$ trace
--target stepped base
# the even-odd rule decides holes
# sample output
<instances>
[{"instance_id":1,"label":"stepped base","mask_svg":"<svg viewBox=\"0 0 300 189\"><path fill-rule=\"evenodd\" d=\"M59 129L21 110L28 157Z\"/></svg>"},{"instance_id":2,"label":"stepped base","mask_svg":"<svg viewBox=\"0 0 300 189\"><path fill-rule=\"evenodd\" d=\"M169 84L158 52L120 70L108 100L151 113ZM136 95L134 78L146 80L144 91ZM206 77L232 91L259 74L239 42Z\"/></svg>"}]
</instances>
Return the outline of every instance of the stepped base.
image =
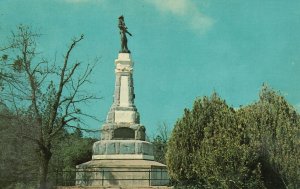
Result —
<instances>
[{"instance_id":1,"label":"stepped base","mask_svg":"<svg viewBox=\"0 0 300 189\"><path fill-rule=\"evenodd\" d=\"M138 187L160 186L164 186L168 185L169 181L167 170L165 165L154 161L146 160L120 160L115 159L111 160L93 160L76 166L76 186L104 186L127 187L131 188Z\"/></svg>"}]
</instances>

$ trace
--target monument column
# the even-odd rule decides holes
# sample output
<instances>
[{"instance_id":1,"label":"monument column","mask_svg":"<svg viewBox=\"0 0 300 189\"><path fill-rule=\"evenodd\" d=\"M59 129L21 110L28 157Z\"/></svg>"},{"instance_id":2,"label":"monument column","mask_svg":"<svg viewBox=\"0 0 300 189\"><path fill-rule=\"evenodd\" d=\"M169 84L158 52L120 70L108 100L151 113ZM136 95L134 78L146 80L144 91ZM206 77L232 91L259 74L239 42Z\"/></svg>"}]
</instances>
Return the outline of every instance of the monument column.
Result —
<instances>
[{"instance_id":1,"label":"monument column","mask_svg":"<svg viewBox=\"0 0 300 189\"><path fill-rule=\"evenodd\" d=\"M134 96L133 75L133 62L129 53L118 53L118 59L115 60L115 76L116 74L115 84L114 101L110 110L108 114L107 121L109 123L130 123L139 124L139 115L136 108L134 104L134 100L135 94Z\"/></svg>"},{"instance_id":2,"label":"monument column","mask_svg":"<svg viewBox=\"0 0 300 189\"><path fill-rule=\"evenodd\" d=\"M77 165L77 185L106 186L112 185L133 186L152 186L167 185L169 181L166 166L155 161L154 162L153 147L152 143L145 141L145 127L141 125L138 111L134 103L135 98L133 80L133 63L130 52L127 46L127 42L126 33L130 35L124 22L124 18L122 15L119 19L119 24L121 39L121 49L115 62L115 87L112 105L107 115L106 121L103 125L101 131L101 139L94 143L92 160L83 164ZM86 171L93 180L87 182L83 181L86 177Z\"/></svg>"},{"instance_id":3,"label":"monument column","mask_svg":"<svg viewBox=\"0 0 300 189\"><path fill-rule=\"evenodd\" d=\"M132 78L133 71L133 65L134 65L131 59L131 57L129 53L119 53L118 57L119 58L115 60L116 69L115 67L116 80L115 87L114 99L114 103L116 106L127 107L134 107L134 98L133 77Z\"/></svg>"}]
</instances>

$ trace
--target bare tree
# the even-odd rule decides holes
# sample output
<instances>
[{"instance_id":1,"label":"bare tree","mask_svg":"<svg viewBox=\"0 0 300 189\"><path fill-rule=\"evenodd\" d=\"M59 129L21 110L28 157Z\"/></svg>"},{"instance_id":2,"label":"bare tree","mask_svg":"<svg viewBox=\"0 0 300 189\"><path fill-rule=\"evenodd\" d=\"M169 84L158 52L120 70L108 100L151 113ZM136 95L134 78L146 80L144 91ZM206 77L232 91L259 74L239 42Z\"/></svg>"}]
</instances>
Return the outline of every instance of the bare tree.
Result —
<instances>
[{"instance_id":1,"label":"bare tree","mask_svg":"<svg viewBox=\"0 0 300 189\"><path fill-rule=\"evenodd\" d=\"M160 123L157 128L157 131L153 137L152 140L153 145L154 149L154 157L156 161L163 163L165 163L165 156L167 149L167 144L170 137L170 130L168 126L165 122L161 123Z\"/></svg>"},{"instance_id":2,"label":"bare tree","mask_svg":"<svg viewBox=\"0 0 300 189\"><path fill-rule=\"evenodd\" d=\"M84 68L80 68L80 62L71 60L71 54L78 43L83 40L84 36L82 35L78 38L73 39L64 56L62 61L57 63L55 60L52 64L40 56L43 56L37 50L37 46L36 39L41 36L35 33L27 26L20 25L17 33L12 33L12 40L7 48L1 48L2 53L0 81L2 82L1 99L7 104L22 118L26 117L26 121L23 122L31 132L24 132L23 137L34 142L37 147L40 171L39 186L42 189L47 188L47 177L49 161L52 155L51 151L53 139L59 131L66 127L77 127L78 122L82 122L81 116L93 117L81 111L79 107L80 103L85 103L93 99L99 99L92 95L88 94L83 88L85 84L89 83L89 77L95 64L87 64Z\"/></svg>"}]
</instances>

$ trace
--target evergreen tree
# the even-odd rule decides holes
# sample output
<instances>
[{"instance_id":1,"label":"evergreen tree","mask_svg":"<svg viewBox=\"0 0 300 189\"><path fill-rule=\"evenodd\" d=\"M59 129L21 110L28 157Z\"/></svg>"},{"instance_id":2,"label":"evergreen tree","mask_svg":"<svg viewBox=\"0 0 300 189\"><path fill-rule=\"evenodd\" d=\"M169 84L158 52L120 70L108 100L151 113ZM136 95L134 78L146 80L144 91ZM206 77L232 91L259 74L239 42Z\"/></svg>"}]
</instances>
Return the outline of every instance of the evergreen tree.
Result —
<instances>
[{"instance_id":1,"label":"evergreen tree","mask_svg":"<svg viewBox=\"0 0 300 189\"><path fill-rule=\"evenodd\" d=\"M199 183L204 187L211 188L264 188L264 184L260 182L260 164L255 162L256 155L248 144L243 141L244 134L238 123L234 109L228 106L225 101L221 99L215 92L210 98L206 97L195 101L192 110L185 109L183 117L177 121L168 144L168 149L166 158L170 176L178 182Z\"/></svg>"},{"instance_id":2,"label":"evergreen tree","mask_svg":"<svg viewBox=\"0 0 300 189\"><path fill-rule=\"evenodd\" d=\"M299 116L296 111L285 99L281 94L264 85L261 90L259 97L259 101L241 109L239 111L243 118L241 121L242 124L247 125L247 137L250 141L251 145L256 149L259 156L259 159L262 165L262 172L265 184L269 188L290 188L295 189L300 187L300 163L299 159L300 155L300 124Z\"/></svg>"},{"instance_id":3,"label":"evergreen tree","mask_svg":"<svg viewBox=\"0 0 300 189\"><path fill-rule=\"evenodd\" d=\"M230 107L214 93L210 98L206 97L196 100L191 110L185 108L183 117L177 121L168 144L168 148L166 159L170 175L174 180L180 183L194 183L194 187L199 188L267 188L271 189L276 188L282 188L295 189L300 187L300 164L299 160L300 154L300 120L299 115L293 107L277 92L264 85L260 93L258 102L240 108L236 111Z\"/></svg>"}]
</instances>

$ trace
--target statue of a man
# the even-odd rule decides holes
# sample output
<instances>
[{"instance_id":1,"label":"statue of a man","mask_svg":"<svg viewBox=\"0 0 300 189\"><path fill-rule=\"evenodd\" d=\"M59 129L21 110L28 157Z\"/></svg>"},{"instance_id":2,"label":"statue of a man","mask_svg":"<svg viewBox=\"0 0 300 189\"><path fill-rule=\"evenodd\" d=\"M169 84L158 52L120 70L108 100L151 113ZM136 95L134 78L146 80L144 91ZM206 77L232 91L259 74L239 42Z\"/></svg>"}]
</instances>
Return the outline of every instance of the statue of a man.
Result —
<instances>
[{"instance_id":1,"label":"statue of a man","mask_svg":"<svg viewBox=\"0 0 300 189\"><path fill-rule=\"evenodd\" d=\"M121 42L121 48L120 53L130 53L130 52L127 46L127 40L126 33L130 35L131 36L133 35L127 31L127 28L125 24L124 17L122 14L119 18L119 22L118 26L120 30Z\"/></svg>"}]
</instances>

